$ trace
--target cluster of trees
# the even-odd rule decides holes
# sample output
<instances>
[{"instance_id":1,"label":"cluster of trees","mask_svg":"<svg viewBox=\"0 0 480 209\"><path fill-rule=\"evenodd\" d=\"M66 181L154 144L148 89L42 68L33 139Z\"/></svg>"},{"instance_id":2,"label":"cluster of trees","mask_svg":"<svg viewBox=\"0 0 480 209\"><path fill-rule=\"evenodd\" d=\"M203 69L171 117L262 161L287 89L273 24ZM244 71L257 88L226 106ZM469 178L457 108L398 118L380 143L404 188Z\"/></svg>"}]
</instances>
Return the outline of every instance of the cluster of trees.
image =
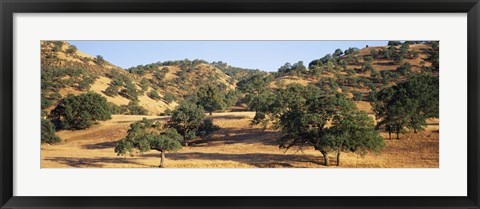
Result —
<instances>
[{"instance_id":1,"label":"cluster of trees","mask_svg":"<svg viewBox=\"0 0 480 209\"><path fill-rule=\"evenodd\" d=\"M109 103L109 104L112 114L116 114L133 115L148 115L149 113L149 111L143 107L139 105L138 101L131 101L126 105L121 105L119 106L112 103Z\"/></svg>"},{"instance_id":2,"label":"cluster of trees","mask_svg":"<svg viewBox=\"0 0 480 209\"><path fill-rule=\"evenodd\" d=\"M389 134L389 139L394 132L399 140L399 134L408 130L412 130L416 133L418 130L422 130L427 125L426 120L428 118L438 117L439 113L439 79L438 77L426 74L419 75L412 75L409 79L394 86L388 87L383 89L376 94L372 103L378 121L377 128L384 128Z\"/></svg>"},{"instance_id":3,"label":"cluster of trees","mask_svg":"<svg viewBox=\"0 0 480 209\"><path fill-rule=\"evenodd\" d=\"M233 84L235 80L236 81L242 81L252 76L257 75L267 75L267 73L258 69L250 69L235 67L229 65L225 62L220 61L216 62L209 63L219 69L227 75L231 77L232 79L231 84Z\"/></svg>"},{"instance_id":4,"label":"cluster of trees","mask_svg":"<svg viewBox=\"0 0 480 209\"><path fill-rule=\"evenodd\" d=\"M66 87L72 87L77 89L81 91L88 91L94 82L96 78L95 76L85 72L85 70L77 68L42 68L41 79L41 102L42 106L41 109L43 110L49 107L61 98L58 92L59 90Z\"/></svg>"},{"instance_id":5,"label":"cluster of trees","mask_svg":"<svg viewBox=\"0 0 480 209\"><path fill-rule=\"evenodd\" d=\"M108 85L110 86L105 89L104 93L109 96L115 96L119 95L128 99L132 101L138 101L139 92L138 91L136 87L131 78L126 75L120 73L118 70L112 69L108 75L107 76L112 79L111 83Z\"/></svg>"},{"instance_id":6,"label":"cluster of trees","mask_svg":"<svg viewBox=\"0 0 480 209\"><path fill-rule=\"evenodd\" d=\"M298 62L293 64L293 65L287 62L288 63L286 63L278 69L277 77L278 76L291 75L295 75L299 76L304 75L307 73L307 69L305 65L304 66L303 61L298 61Z\"/></svg>"},{"instance_id":7,"label":"cluster of trees","mask_svg":"<svg viewBox=\"0 0 480 209\"><path fill-rule=\"evenodd\" d=\"M319 76L324 72L338 72L342 70L346 70L347 64L359 64L360 61L358 55L359 48L351 47L344 51L340 49L336 49L333 54L328 54L321 58L316 60L311 61L308 68L310 73L315 76Z\"/></svg>"},{"instance_id":8,"label":"cluster of trees","mask_svg":"<svg viewBox=\"0 0 480 209\"><path fill-rule=\"evenodd\" d=\"M211 119L205 118L205 112L202 107L192 103L187 102L183 102L174 110L170 119L167 123L162 125L160 122L146 119L131 124L126 137L118 141L117 142L114 151L119 155L124 155L128 154L132 156L137 152L142 153L151 150L158 150L161 154L160 167L165 167L165 152L174 152L182 148L182 143L185 147L194 140L199 138L204 139L209 135L218 130L218 126L214 125Z\"/></svg>"},{"instance_id":9,"label":"cluster of trees","mask_svg":"<svg viewBox=\"0 0 480 209\"><path fill-rule=\"evenodd\" d=\"M235 104L240 96L239 92L233 89L228 90L225 85L219 85L208 83L199 87L196 92L191 95L187 97L186 101L197 105L203 108L207 112L208 112L211 116L213 112L218 111L224 110Z\"/></svg>"},{"instance_id":10,"label":"cluster of trees","mask_svg":"<svg viewBox=\"0 0 480 209\"><path fill-rule=\"evenodd\" d=\"M342 152L357 152L361 154L365 154L369 151L379 152L384 147L384 139L375 131L373 118L368 117L366 113L358 110L355 104L351 101L342 97L330 96L306 96L303 101L288 109L280 118L280 126L282 130L282 136L279 140L280 147L288 149L295 147L312 147L323 155L324 165L329 166L330 164L329 153L336 152L336 165L340 167L341 163L340 157Z\"/></svg>"},{"instance_id":11,"label":"cluster of trees","mask_svg":"<svg viewBox=\"0 0 480 209\"><path fill-rule=\"evenodd\" d=\"M107 120L111 119L111 111L106 99L106 98L96 93L86 93L78 95L74 95L70 94L63 98L50 113L48 117L53 123L57 129L67 129L71 130L80 129L84 129L89 127L95 123L100 120Z\"/></svg>"},{"instance_id":12,"label":"cluster of trees","mask_svg":"<svg viewBox=\"0 0 480 209\"><path fill-rule=\"evenodd\" d=\"M111 119L112 110L107 102L105 97L95 93L90 92L85 94L74 95L70 94L60 100L53 110L48 115L45 111L41 118L41 143L53 144L62 141L55 133L56 130L65 129L70 130L85 129L96 123L98 121L107 120Z\"/></svg>"},{"instance_id":13,"label":"cluster of trees","mask_svg":"<svg viewBox=\"0 0 480 209\"><path fill-rule=\"evenodd\" d=\"M301 149L307 146L312 146L321 152L324 157L324 162L327 167L330 163L328 156L333 151L337 153L337 165L340 165L340 152L357 152L364 154L368 151L379 151L383 146L383 139L375 132L375 128L373 120L367 116L365 112L359 111L354 103L341 94L327 95L320 89L312 85L304 86L297 84L290 84L284 89L266 90L265 85L261 86L253 86L245 85L251 88L247 96L251 100L247 100L249 109L256 112L252 125L261 124L265 128L269 127L275 129L280 129L282 132L282 136L278 141L281 148L299 147ZM256 81L263 81L258 77ZM326 85L330 85L327 79Z\"/></svg>"}]
</instances>

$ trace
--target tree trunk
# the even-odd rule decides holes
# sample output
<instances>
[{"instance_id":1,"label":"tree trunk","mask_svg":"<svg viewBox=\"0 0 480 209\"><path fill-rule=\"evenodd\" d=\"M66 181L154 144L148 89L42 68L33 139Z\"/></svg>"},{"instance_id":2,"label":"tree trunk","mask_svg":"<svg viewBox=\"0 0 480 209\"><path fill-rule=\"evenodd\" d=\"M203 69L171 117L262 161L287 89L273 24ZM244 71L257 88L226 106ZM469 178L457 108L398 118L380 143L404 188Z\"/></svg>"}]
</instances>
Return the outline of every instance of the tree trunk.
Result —
<instances>
[{"instance_id":1,"label":"tree trunk","mask_svg":"<svg viewBox=\"0 0 480 209\"><path fill-rule=\"evenodd\" d=\"M158 167L162 168L165 168L164 162L165 160L165 151L161 151L161 155L160 166Z\"/></svg>"},{"instance_id":2,"label":"tree trunk","mask_svg":"<svg viewBox=\"0 0 480 209\"><path fill-rule=\"evenodd\" d=\"M185 147L188 147L188 141L185 141L184 143Z\"/></svg>"},{"instance_id":3,"label":"tree trunk","mask_svg":"<svg viewBox=\"0 0 480 209\"><path fill-rule=\"evenodd\" d=\"M341 152L339 151L337 151L337 157L336 166L340 166L341 165L340 156Z\"/></svg>"},{"instance_id":4,"label":"tree trunk","mask_svg":"<svg viewBox=\"0 0 480 209\"><path fill-rule=\"evenodd\" d=\"M396 132L396 139L399 140L399 132Z\"/></svg>"},{"instance_id":5,"label":"tree trunk","mask_svg":"<svg viewBox=\"0 0 480 209\"><path fill-rule=\"evenodd\" d=\"M389 135L389 140L391 140L392 139L390 130L388 133Z\"/></svg>"},{"instance_id":6,"label":"tree trunk","mask_svg":"<svg viewBox=\"0 0 480 209\"><path fill-rule=\"evenodd\" d=\"M212 114L211 110L209 113L210 117Z\"/></svg>"},{"instance_id":7,"label":"tree trunk","mask_svg":"<svg viewBox=\"0 0 480 209\"><path fill-rule=\"evenodd\" d=\"M324 158L324 165L326 166L330 166L330 161L328 156L328 152L327 152L323 150L319 151L321 152Z\"/></svg>"}]
</instances>

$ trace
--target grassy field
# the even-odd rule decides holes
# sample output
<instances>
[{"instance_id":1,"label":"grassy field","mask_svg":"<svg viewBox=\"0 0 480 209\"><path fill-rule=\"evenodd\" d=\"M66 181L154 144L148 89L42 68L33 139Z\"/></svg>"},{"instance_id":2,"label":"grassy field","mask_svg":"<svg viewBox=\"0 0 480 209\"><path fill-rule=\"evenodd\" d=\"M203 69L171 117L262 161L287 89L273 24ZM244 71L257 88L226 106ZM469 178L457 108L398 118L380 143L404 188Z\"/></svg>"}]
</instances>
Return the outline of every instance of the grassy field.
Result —
<instances>
[{"instance_id":1,"label":"grassy field","mask_svg":"<svg viewBox=\"0 0 480 209\"><path fill-rule=\"evenodd\" d=\"M249 124L254 115L254 112L232 112L228 113L214 113L211 117L216 125L220 125L221 129L210 137L210 140L183 148L175 153L167 153L166 168L290 168L294 167L307 168L322 168L323 159L320 153L312 149L300 150L292 149L287 152L277 147L276 140L280 133L269 130L264 131L259 127L250 127ZM160 161L160 153L156 151L151 151L131 157L117 156L114 150L115 142L125 136L130 124L135 121L145 118L166 121L168 117L152 116L114 115L111 120L102 122L85 130L71 131L60 131L56 133L65 141L55 145L41 145L41 168L66 168L70 167L83 168L157 168ZM430 121L431 123L426 130L416 134L408 133L402 135L400 140L386 140L386 146L380 154L369 153L365 157L352 153L342 153L342 167L377 168L439 168L439 140L438 121ZM332 152L331 157L332 164L336 161ZM383 132L381 136L388 137Z\"/></svg>"}]
</instances>

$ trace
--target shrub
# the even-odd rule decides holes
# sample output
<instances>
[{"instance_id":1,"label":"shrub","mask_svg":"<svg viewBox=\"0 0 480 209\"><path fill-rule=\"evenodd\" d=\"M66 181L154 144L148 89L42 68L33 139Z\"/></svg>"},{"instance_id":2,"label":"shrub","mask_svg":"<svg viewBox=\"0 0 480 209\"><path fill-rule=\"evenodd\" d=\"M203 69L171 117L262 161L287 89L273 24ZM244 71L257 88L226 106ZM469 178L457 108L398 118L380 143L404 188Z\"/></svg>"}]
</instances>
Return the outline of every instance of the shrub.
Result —
<instances>
[{"instance_id":1,"label":"shrub","mask_svg":"<svg viewBox=\"0 0 480 209\"><path fill-rule=\"evenodd\" d=\"M42 118L41 121L41 143L44 144L44 143L49 144L53 144L57 143L61 141L60 137L58 137L55 133L55 128L54 124L50 121Z\"/></svg>"},{"instance_id":2,"label":"shrub","mask_svg":"<svg viewBox=\"0 0 480 209\"><path fill-rule=\"evenodd\" d=\"M49 116L58 129L68 129L72 130L77 129L84 129L89 127L95 123L99 120L106 120L111 119L111 113L110 108L105 97L103 97L99 94L90 92L90 93L81 94L76 96L71 94L68 95L58 103L56 107L52 111Z\"/></svg>"},{"instance_id":3,"label":"shrub","mask_svg":"<svg viewBox=\"0 0 480 209\"><path fill-rule=\"evenodd\" d=\"M143 107L138 104L138 102L134 101L130 101L128 105L124 105L120 106L122 114L123 113L129 115L147 115L149 114L148 110L147 110Z\"/></svg>"},{"instance_id":4,"label":"shrub","mask_svg":"<svg viewBox=\"0 0 480 209\"><path fill-rule=\"evenodd\" d=\"M66 51L68 54L75 54L77 51L77 47L74 45L72 45L68 47Z\"/></svg>"},{"instance_id":5,"label":"shrub","mask_svg":"<svg viewBox=\"0 0 480 209\"><path fill-rule=\"evenodd\" d=\"M176 99L175 95L169 92L166 92L163 97L163 98L168 104L176 100Z\"/></svg>"},{"instance_id":6,"label":"shrub","mask_svg":"<svg viewBox=\"0 0 480 209\"><path fill-rule=\"evenodd\" d=\"M151 99L157 100L161 99L161 98L158 93L154 90L151 90L148 95Z\"/></svg>"},{"instance_id":7,"label":"shrub","mask_svg":"<svg viewBox=\"0 0 480 209\"><path fill-rule=\"evenodd\" d=\"M118 95L118 87L114 85L110 85L110 86L106 88L108 89L105 89L104 93L109 96L113 97Z\"/></svg>"}]
</instances>

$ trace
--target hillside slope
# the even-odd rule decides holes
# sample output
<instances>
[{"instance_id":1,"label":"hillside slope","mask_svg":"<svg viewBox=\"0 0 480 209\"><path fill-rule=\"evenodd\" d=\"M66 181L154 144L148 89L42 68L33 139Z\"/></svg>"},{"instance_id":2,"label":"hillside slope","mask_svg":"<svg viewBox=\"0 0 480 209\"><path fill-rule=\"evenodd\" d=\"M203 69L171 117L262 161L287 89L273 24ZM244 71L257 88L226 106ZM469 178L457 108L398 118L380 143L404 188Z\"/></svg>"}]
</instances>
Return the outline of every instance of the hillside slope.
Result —
<instances>
[{"instance_id":1,"label":"hillside slope","mask_svg":"<svg viewBox=\"0 0 480 209\"><path fill-rule=\"evenodd\" d=\"M95 57L81 52L67 42L59 41L42 41L41 46L42 90L42 110L50 111L60 99L69 94L76 94L92 91L106 97L108 101L122 109L135 105L141 106L147 110L149 115L158 115L168 109L172 110L182 99L190 94L201 85L207 83L213 83L221 86L225 89L235 89L236 79L232 78L213 65L201 60L189 60L173 61L143 65L125 70L105 60L100 56Z\"/></svg>"}]
</instances>

